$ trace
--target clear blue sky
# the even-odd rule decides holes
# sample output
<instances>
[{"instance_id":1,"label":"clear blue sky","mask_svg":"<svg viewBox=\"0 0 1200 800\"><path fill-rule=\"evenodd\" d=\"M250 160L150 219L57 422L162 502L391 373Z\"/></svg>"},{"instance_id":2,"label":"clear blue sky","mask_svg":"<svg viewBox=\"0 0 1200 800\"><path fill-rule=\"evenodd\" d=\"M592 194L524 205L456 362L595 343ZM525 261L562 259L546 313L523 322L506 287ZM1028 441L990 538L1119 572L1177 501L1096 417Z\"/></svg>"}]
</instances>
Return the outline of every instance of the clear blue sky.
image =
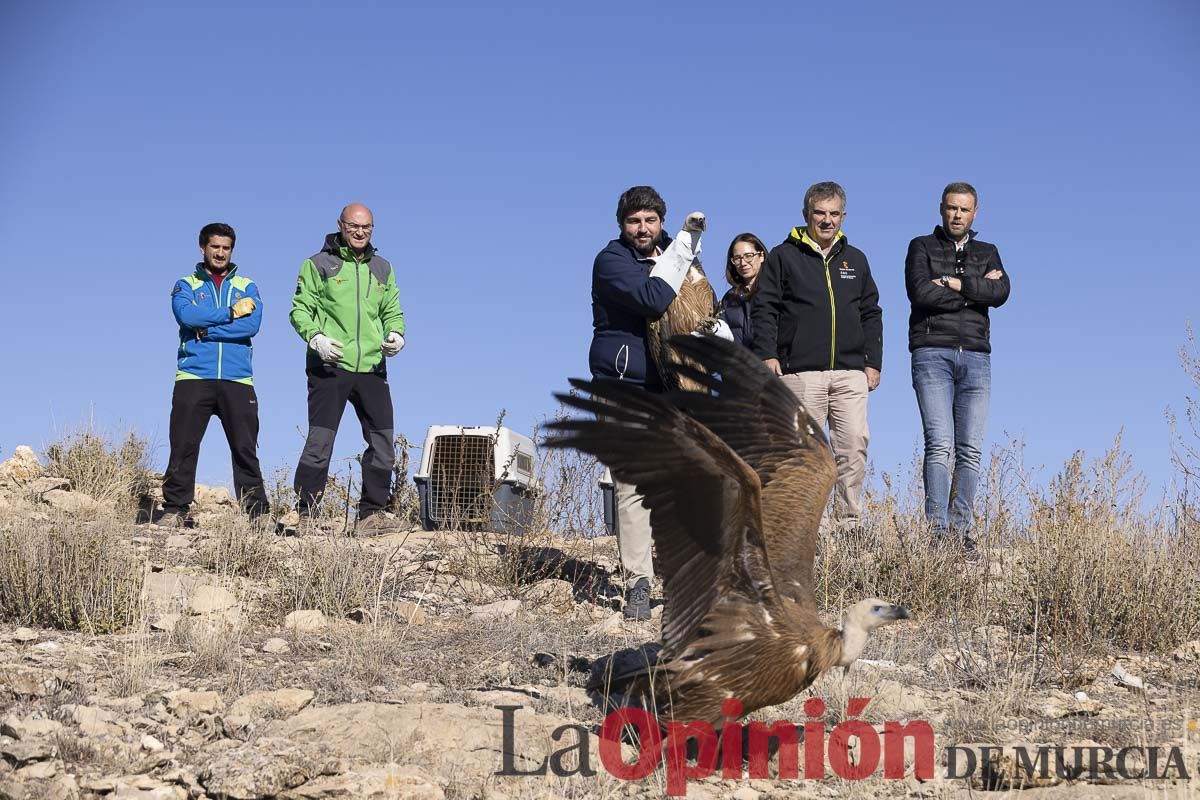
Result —
<instances>
[{"instance_id":1,"label":"clear blue sky","mask_svg":"<svg viewBox=\"0 0 1200 800\"><path fill-rule=\"evenodd\" d=\"M723 252L732 235L749 229L775 245L800 218L802 192L811 182L835 178L850 194L845 232L869 256L885 310L883 386L870 397L871 455L877 470L908 462L919 445L920 424L909 376L902 267L908 240L934 228L940 188L950 180L969 180L981 190L980 237L998 244L1013 281L1011 301L993 315L994 370L989 445L1009 433L1027 437L1030 462L1056 466L1078 448L1098 455L1122 427L1138 465L1160 486L1170 477L1165 407L1180 404L1187 389L1175 354L1197 313L1200 12L1190 0L1153 0L1143 3L499 3L6 3L0 38L0 225L9 282L0 331L6 365L0 404L0 449L44 444L56 430L90 416L108 427L134 426L158 440L157 465L164 465L176 342L168 290L197 260L196 234L206 221L228 221L239 233L234 259L262 288L266 320L254 347L264 470L294 466L306 424L303 344L286 320L296 275L348 201L365 201L376 213L375 245L394 262L409 330L407 349L390 364L398 428L419 441L430 424L490 424L503 407L512 426L527 433L571 375L586 375L592 257L616 232L615 201L629 184L652 183L666 197L670 230L693 208L708 212L707 259L720 292ZM215 484L229 481L228 451L214 419L203 449L199 477ZM336 445L339 458L362 448L350 411Z\"/></svg>"}]
</instances>

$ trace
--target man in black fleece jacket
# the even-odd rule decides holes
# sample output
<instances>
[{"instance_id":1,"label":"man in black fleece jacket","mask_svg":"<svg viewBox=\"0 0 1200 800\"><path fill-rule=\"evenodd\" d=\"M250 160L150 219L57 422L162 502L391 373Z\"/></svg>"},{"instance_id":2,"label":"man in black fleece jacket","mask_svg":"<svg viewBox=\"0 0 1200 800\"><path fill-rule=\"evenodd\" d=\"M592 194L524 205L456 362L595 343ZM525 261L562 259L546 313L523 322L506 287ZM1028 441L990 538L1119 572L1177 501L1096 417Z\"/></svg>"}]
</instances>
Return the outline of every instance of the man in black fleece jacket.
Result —
<instances>
[{"instance_id":1,"label":"man in black fleece jacket","mask_svg":"<svg viewBox=\"0 0 1200 800\"><path fill-rule=\"evenodd\" d=\"M863 489L869 433L867 422L867 393L879 386L882 363L882 316L878 293L866 256L848 242L841 230L847 198L842 187L830 181L811 185L804 196L804 227L794 228L786 240L771 251L759 276L757 296L752 311L754 352L783 379L820 426L827 423L838 472L834 524L842 533L862 537Z\"/></svg>"}]
</instances>

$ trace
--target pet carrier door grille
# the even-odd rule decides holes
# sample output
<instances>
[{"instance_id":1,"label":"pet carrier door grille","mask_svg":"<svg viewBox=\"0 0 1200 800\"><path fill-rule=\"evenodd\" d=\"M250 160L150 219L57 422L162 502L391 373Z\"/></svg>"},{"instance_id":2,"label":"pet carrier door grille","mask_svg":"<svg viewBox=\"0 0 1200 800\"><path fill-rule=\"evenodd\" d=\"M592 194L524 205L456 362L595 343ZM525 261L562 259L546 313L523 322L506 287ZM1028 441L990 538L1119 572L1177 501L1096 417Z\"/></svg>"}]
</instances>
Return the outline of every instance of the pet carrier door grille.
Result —
<instances>
[{"instance_id":1,"label":"pet carrier door grille","mask_svg":"<svg viewBox=\"0 0 1200 800\"><path fill-rule=\"evenodd\" d=\"M430 482L431 516L445 528L456 529L466 525L484 524L488 522L494 493L494 446L490 437L461 435L445 435L436 437L431 456Z\"/></svg>"}]
</instances>

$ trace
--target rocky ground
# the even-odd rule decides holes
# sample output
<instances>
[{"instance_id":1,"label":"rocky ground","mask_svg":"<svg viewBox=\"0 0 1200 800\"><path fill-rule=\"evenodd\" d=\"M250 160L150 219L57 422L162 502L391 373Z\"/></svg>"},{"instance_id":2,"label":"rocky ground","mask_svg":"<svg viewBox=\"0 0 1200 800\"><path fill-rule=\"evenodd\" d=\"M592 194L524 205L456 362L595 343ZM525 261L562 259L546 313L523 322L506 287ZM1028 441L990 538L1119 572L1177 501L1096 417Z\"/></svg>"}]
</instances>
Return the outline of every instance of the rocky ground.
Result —
<instances>
[{"instance_id":1,"label":"rocky ground","mask_svg":"<svg viewBox=\"0 0 1200 800\"><path fill-rule=\"evenodd\" d=\"M224 490L202 491L198 529L183 530L137 525L49 476L14 478L10 461L0 467L0 533L17 542L53 530L105 539L136 554L145 571L134 626L102 635L34 627L17 618L0 623L0 798L495 798L664 796L669 777L662 766L638 782L612 777L603 766L597 734L603 717L584 689L589 664L617 649L656 639L661 604L649 623L626 623L621 614L612 540L509 539L491 535L409 530L363 541L329 530L289 539L251 528L237 516ZM946 747L1029 744L1177 747L1189 775L1200 773L1194 724L1200 683L1200 641L1163 654L1105 653L1031 679L1030 671L1047 670L1030 642L998 625L960 629L954 621L918 618L879 635L849 673L827 674L804 696L755 717L805 722L804 699L825 698L827 732L843 720L849 697L873 698L862 717L880 731L886 721L926 720L937 734L935 775L925 780L913 775L911 754L904 779L845 780L827 768L824 779L694 779L686 787L693 798L1030 796L1035 797L1189 797L1192 784L1177 773L1157 781L1050 777L1028 787L1014 781L1012 757L1000 752L968 779L947 778ZM623 758L633 762L637 751L626 744Z\"/></svg>"}]
</instances>

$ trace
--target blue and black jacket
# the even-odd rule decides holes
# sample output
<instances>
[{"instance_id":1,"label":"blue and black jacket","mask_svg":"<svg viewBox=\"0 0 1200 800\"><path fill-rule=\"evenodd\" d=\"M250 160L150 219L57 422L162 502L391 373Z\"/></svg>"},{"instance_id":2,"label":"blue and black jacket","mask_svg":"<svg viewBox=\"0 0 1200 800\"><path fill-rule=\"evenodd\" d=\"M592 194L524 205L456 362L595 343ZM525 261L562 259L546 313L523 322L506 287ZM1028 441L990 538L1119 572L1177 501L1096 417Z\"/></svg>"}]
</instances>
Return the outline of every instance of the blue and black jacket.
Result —
<instances>
[{"instance_id":1,"label":"blue and black jacket","mask_svg":"<svg viewBox=\"0 0 1200 800\"><path fill-rule=\"evenodd\" d=\"M218 289L201 261L192 274L179 279L172 290L172 309L179 326L179 344L176 380L229 380L247 384L253 383L251 338L259 332L262 319L262 303L257 285L251 280L236 274L237 266L231 263ZM255 309L247 316L233 320L231 306L244 297L255 299Z\"/></svg>"},{"instance_id":2,"label":"blue and black jacket","mask_svg":"<svg viewBox=\"0 0 1200 800\"><path fill-rule=\"evenodd\" d=\"M611 241L596 257L593 268L592 285L593 336L589 353L589 365L593 378L613 378L632 382L653 391L661 391L662 383L646 340L646 324L648 319L656 319L665 313L677 294L663 279L650 277L651 260L643 256L634 248L618 238ZM672 240L663 233L657 245L661 252Z\"/></svg>"}]
</instances>

